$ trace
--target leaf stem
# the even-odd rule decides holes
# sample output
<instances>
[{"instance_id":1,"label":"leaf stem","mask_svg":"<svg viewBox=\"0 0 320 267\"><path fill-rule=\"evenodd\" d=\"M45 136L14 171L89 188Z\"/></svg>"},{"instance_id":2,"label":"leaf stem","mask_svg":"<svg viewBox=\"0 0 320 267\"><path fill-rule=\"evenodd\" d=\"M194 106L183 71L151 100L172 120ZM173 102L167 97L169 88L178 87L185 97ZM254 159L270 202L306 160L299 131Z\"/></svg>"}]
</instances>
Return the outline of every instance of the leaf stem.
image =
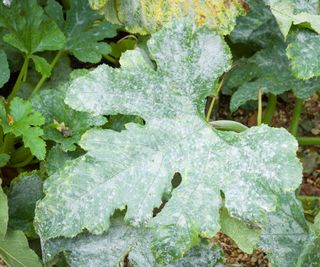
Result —
<instances>
[{"instance_id":1,"label":"leaf stem","mask_svg":"<svg viewBox=\"0 0 320 267\"><path fill-rule=\"evenodd\" d=\"M268 96L268 102L265 115L264 116L263 121L264 123L269 125L271 123L274 113L276 109L277 99L276 95L269 93Z\"/></svg>"},{"instance_id":2,"label":"leaf stem","mask_svg":"<svg viewBox=\"0 0 320 267\"><path fill-rule=\"evenodd\" d=\"M12 100L15 96L21 84L22 80L23 77L25 76L29 61L29 56L26 56L24 60L24 62L22 66L19 74L12 90L12 91L8 97L7 100L8 106Z\"/></svg>"},{"instance_id":3,"label":"leaf stem","mask_svg":"<svg viewBox=\"0 0 320 267\"><path fill-rule=\"evenodd\" d=\"M296 137L299 144L300 145L320 145L320 137Z\"/></svg>"},{"instance_id":4,"label":"leaf stem","mask_svg":"<svg viewBox=\"0 0 320 267\"><path fill-rule=\"evenodd\" d=\"M21 162L10 165L8 165L9 167L14 168L19 168L27 166L32 161L34 157L35 156L31 155L29 156L24 160Z\"/></svg>"},{"instance_id":5,"label":"leaf stem","mask_svg":"<svg viewBox=\"0 0 320 267\"><path fill-rule=\"evenodd\" d=\"M260 126L262 123L262 91L263 90L259 89L258 96L258 109L257 122L257 126Z\"/></svg>"},{"instance_id":6,"label":"leaf stem","mask_svg":"<svg viewBox=\"0 0 320 267\"><path fill-rule=\"evenodd\" d=\"M217 97L218 97L219 93L221 90L224 80L224 75L219 83L217 90L217 96L212 96L211 102L206 116L206 121L209 122L209 120L210 120L214 105Z\"/></svg>"},{"instance_id":7,"label":"leaf stem","mask_svg":"<svg viewBox=\"0 0 320 267\"><path fill-rule=\"evenodd\" d=\"M299 122L300 117L302 110L303 104L303 100L299 98L297 98L296 101L292 116L291 120L291 124L289 130L290 133L295 136L297 135Z\"/></svg>"},{"instance_id":8,"label":"leaf stem","mask_svg":"<svg viewBox=\"0 0 320 267\"><path fill-rule=\"evenodd\" d=\"M49 77L47 77L43 75L42 76L41 78L35 87L32 93L29 98L30 98L36 94L40 89L43 84L47 79ZM60 50L56 55L50 65L51 70L52 70L60 58L62 54L62 50Z\"/></svg>"}]
</instances>

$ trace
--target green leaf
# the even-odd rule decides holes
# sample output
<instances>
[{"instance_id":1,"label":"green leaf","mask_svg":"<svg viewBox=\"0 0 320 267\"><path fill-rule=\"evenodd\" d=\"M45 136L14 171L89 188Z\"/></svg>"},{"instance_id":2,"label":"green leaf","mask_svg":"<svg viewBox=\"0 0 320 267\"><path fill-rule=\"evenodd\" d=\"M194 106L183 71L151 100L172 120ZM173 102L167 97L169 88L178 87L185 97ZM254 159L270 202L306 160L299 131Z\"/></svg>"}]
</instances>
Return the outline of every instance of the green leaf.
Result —
<instances>
[{"instance_id":1,"label":"green leaf","mask_svg":"<svg viewBox=\"0 0 320 267\"><path fill-rule=\"evenodd\" d=\"M116 36L117 32L116 31L119 26L111 24L103 19L103 16L92 10L89 5L87 0L70 1L70 8L66 14L66 20L62 19L63 15L62 7L54 0L49 0L46 9L47 14L58 23L66 38L66 43L64 48L74 55L79 60L85 62L97 63L101 60L102 56L111 52L111 46L105 42L101 42L106 38L110 38Z\"/></svg>"},{"instance_id":2,"label":"green leaf","mask_svg":"<svg viewBox=\"0 0 320 267\"><path fill-rule=\"evenodd\" d=\"M5 234L6 236L8 221L9 217L8 216L8 203L6 194L3 191L1 186L0 188L0 239L4 238ZM1 179L0 181L1 183Z\"/></svg>"},{"instance_id":3,"label":"green leaf","mask_svg":"<svg viewBox=\"0 0 320 267\"><path fill-rule=\"evenodd\" d=\"M37 172L22 173L11 182L10 187L8 194L9 212L9 227L13 230L21 230L29 237L36 237L33 225L34 212L36 203L42 196L42 179Z\"/></svg>"},{"instance_id":4,"label":"green leaf","mask_svg":"<svg viewBox=\"0 0 320 267\"><path fill-rule=\"evenodd\" d=\"M34 55L31 57L35 65L36 71L38 71L42 76L46 77L50 77L51 73L51 67L50 65L45 58Z\"/></svg>"},{"instance_id":5,"label":"green leaf","mask_svg":"<svg viewBox=\"0 0 320 267\"><path fill-rule=\"evenodd\" d=\"M262 238L260 246L267 254L270 262L274 267L290 267L313 266L311 265L302 265L298 263L306 252L312 247L308 246L313 243L313 235L310 231L304 217L303 210L300 204L292 193L282 194L280 201L281 204L275 212L269 214L269 224L262 230Z\"/></svg>"},{"instance_id":6,"label":"green leaf","mask_svg":"<svg viewBox=\"0 0 320 267\"><path fill-rule=\"evenodd\" d=\"M210 92L215 80L229 68L230 57L229 52L222 38L207 28L198 28L188 21L175 21L152 36L148 44L151 55L157 65L156 71L138 50L126 52L120 61L122 68L116 69L103 65L72 82L65 100L72 108L97 114L129 114L141 116L146 122L145 126L134 124L126 125L127 130L117 132L106 129L91 129L83 135L79 145L88 153L65 165L63 169L49 177L44 186L46 197L38 203L34 223L41 238L45 240L59 236L74 237L85 229L94 234L101 234L108 230L110 223L109 217L118 209L126 209L125 221L135 225L148 224L153 232L152 250L159 263L167 264L179 258L200 242L200 237L212 237L220 230L219 219L219 210L223 204L220 192L225 194L224 204L234 218L256 225L264 225L267 221L267 213L276 210L278 195L295 190L301 182L301 165L296 157L297 142L287 131L264 126L252 128L242 133L218 132L205 122L203 113L204 99ZM153 209L162 205L162 196L170 192L171 197L157 216L153 217ZM171 179L177 171L183 176L180 185L172 190Z\"/></svg>"},{"instance_id":7,"label":"green leaf","mask_svg":"<svg viewBox=\"0 0 320 267\"><path fill-rule=\"evenodd\" d=\"M0 256L9 267L40 267L42 266L35 252L29 248L28 242L22 231L15 231L9 230L4 238L0 240Z\"/></svg>"},{"instance_id":8,"label":"green leaf","mask_svg":"<svg viewBox=\"0 0 320 267\"><path fill-rule=\"evenodd\" d=\"M94 126L100 126L106 123L106 119L102 116L94 116L85 112L76 111L72 109L64 103L65 93L68 82L63 87L49 90L43 90L33 97L31 101L34 109L40 112L45 118L46 122L44 128L44 132L43 139L52 140L61 145L61 148L65 151L76 149L76 145L79 141L83 133L90 128Z\"/></svg>"},{"instance_id":9,"label":"green leaf","mask_svg":"<svg viewBox=\"0 0 320 267\"><path fill-rule=\"evenodd\" d=\"M112 267L119 266L123 266L125 259L128 253L128 261L132 267L161 267L156 263L154 258L150 252L151 234L149 230L141 228L135 228L126 224L120 219L113 219L108 233L96 236L86 233L73 238L61 238L45 241L43 243L44 259L47 263L56 255L60 252L64 252L68 263L71 267L98 266L108 266ZM221 261L221 249L211 246L203 242L191 250L181 259L173 264L166 265L166 267L194 266L207 267L214 266Z\"/></svg>"},{"instance_id":10,"label":"green leaf","mask_svg":"<svg viewBox=\"0 0 320 267\"><path fill-rule=\"evenodd\" d=\"M263 2L263 0L250 0L246 1L249 5L249 13L245 16L241 16L237 18L237 23L234 29L230 34L230 38L233 43L248 43L252 46L250 48L258 46L259 48L263 47L267 47L268 45L272 45L277 42L283 40L283 37L280 31L276 21L269 8Z\"/></svg>"},{"instance_id":11,"label":"green leaf","mask_svg":"<svg viewBox=\"0 0 320 267\"><path fill-rule=\"evenodd\" d=\"M292 24L297 25L301 25L305 27L313 30L320 33L320 16L317 12L319 11L319 5L316 1L298 0L265 0L270 6L271 10L277 21L281 31L284 37L286 38L288 34ZM315 6L311 5L315 4Z\"/></svg>"},{"instance_id":12,"label":"green leaf","mask_svg":"<svg viewBox=\"0 0 320 267\"><path fill-rule=\"evenodd\" d=\"M63 167L67 162L80 156L84 154L82 150L80 149L70 152L66 152L61 149L61 145L56 145L49 151L45 162L45 165L48 175L51 175L63 168Z\"/></svg>"},{"instance_id":13,"label":"green leaf","mask_svg":"<svg viewBox=\"0 0 320 267\"><path fill-rule=\"evenodd\" d=\"M23 1L14 1L10 7L7 7L0 3L0 27L4 27L8 32L3 38L5 41L27 55L30 55L37 52L55 50L59 50L64 47L65 39L64 35L59 29L55 22L44 15L43 9L38 4L36 0L27 0Z\"/></svg>"},{"instance_id":14,"label":"green leaf","mask_svg":"<svg viewBox=\"0 0 320 267\"><path fill-rule=\"evenodd\" d=\"M3 128L5 134L11 133L17 137L21 136L25 146L30 148L31 153L35 156L40 160L44 160L46 151L45 147L46 145L44 141L40 138L43 134L43 130L39 126L43 125L45 121L44 117L38 112L33 109L31 103L27 101L17 97L15 97L10 104L9 113L7 114L3 103L1 100L0 109L0 114L1 124Z\"/></svg>"},{"instance_id":15,"label":"green leaf","mask_svg":"<svg viewBox=\"0 0 320 267\"><path fill-rule=\"evenodd\" d=\"M227 235L236 242L239 248L248 254L252 254L254 250L259 242L261 231L257 228L251 227L243 222L230 216L226 209L222 209L220 213L220 217L221 231Z\"/></svg>"},{"instance_id":16,"label":"green leaf","mask_svg":"<svg viewBox=\"0 0 320 267\"><path fill-rule=\"evenodd\" d=\"M119 24L123 24L129 32L144 34L154 33L161 28L161 26L175 18L185 18L187 17L193 20L199 25L205 25L218 32L223 35L229 34L236 23L236 17L245 13L246 6L243 1L239 0L226 1L222 0L214 0L204 1L192 0L184 2L179 0L166 1L140 0L129 1L123 0L118 1L112 0L103 1L89 0L92 8L101 10L105 15L106 19L113 23Z\"/></svg>"},{"instance_id":17,"label":"green leaf","mask_svg":"<svg viewBox=\"0 0 320 267\"><path fill-rule=\"evenodd\" d=\"M0 168L5 166L8 162L10 160L10 156L9 155L5 153L1 153L0 156Z\"/></svg>"},{"instance_id":18,"label":"green leaf","mask_svg":"<svg viewBox=\"0 0 320 267\"><path fill-rule=\"evenodd\" d=\"M290 63L292 70L294 76L300 79L309 79L316 76L320 76L320 35L310 31L305 30L296 32L290 39L290 41L286 51L288 57L291 61Z\"/></svg>"},{"instance_id":19,"label":"green leaf","mask_svg":"<svg viewBox=\"0 0 320 267\"><path fill-rule=\"evenodd\" d=\"M10 76L10 72L8 63L6 53L2 50L0 50L0 87L1 87L8 81Z\"/></svg>"},{"instance_id":20,"label":"green leaf","mask_svg":"<svg viewBox=\"0 0 320 267\"><path fill-rule=\"evenodd\" d=\"M251 100L257 100L259 89L261 89L263 93L271 93L277 95L292 90L295 95L300 98L306 99L315 94L320 88L320 79L316 78L305 81L296 78L291 75L291 70L289 65L289 61L286 55L284 44L279 44L272 47L261 50L248 59L242 59L235 63L236 67L231 72L225 86L231 88L238 88L232 96L230 104L231 111L235 111L240 106Z\"/></svg>"}]
</instances>

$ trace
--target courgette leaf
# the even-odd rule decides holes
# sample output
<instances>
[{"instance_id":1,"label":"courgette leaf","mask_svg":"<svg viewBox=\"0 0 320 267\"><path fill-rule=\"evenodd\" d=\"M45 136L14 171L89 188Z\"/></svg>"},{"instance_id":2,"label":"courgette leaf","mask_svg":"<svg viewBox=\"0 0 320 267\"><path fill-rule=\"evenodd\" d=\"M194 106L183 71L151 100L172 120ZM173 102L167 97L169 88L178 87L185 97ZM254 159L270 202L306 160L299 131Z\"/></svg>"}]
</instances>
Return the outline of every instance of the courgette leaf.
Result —
<instances>
[{"instance_id":1,"label":"courgette leaf","mask_svg":"<svg viewBox=\"0 0 320 267\"><path fill-rule=\"evenodd\" d=\"M10 72L8 63L6 53L2 50L0 50L0 87L1 87L8 81L10 76Z\"/></svg>"},{"instance_id":2,"label":"courgette leaf","mask_svg":"<svg viewBox=\"0 0 320 267\"><path fill-rule=\"evenodd\" d=\"M76 149L76 145L79 141L82 135L90 128L96 126L100 126L106 123L107 120L102 116L96 116L83 112L76 111L72 109L64 103L65 93L69 83L67 83L60 88L43 90L31 99L32 104L34 109L41 113L45 117L46 122L43 128L44 132L43 139L55 141L57 144L61 144L61 148L65 151L73 151Z\"/></svg>"},{"instance_id":3,"label":"courgette leaf","mask_svg":"<svg viewBox=\"0 0 320 267\"><path fill-rule=\"evenodd\" d=\"M37 204L35 224L38 233L43 240L62 236L75 237L85 229L94 234L103 234L110 226L110 218L116 209L126 209L125 221L135 226L148 224L154 234L151 249L159 264L168 264L180 258L200 241L200 237L212 237L220 230L219 219L219 210L222 206L221 190L225 194L224 205L233 217L257 226L268 224L268 213L273 212L279 204L279 195L296 190L301 181L301 165L296 157L297 142L286 130L271 128L267 126L255 127L241 133L215 131L204 119L204 100L210 93L216 79L230 67L230 53L224 41L219 35L204 27L200 28L185 20L170 23L152 36L148 44L149 51L157 66L156 70L139 50L125 52L120 62L122 67L117 70L103 64L86 75L72 81L65 102L76 110L90 112L97 115L124 114L138 115L145 120L146 125L126 124L126 130L119 132L106 129L91 129L82 136L80 146L88 153L68 163L63 169L49 177L44 186L46 197ZM171 197L157 216L153 217L153 209L162 205L162 196L171 192ZM183 179L177 188L172 189L171 179L178 171Z\"/></svg>"},{"instance_id":4,"label":"courgette leaf","mask_svg":"<svg viewBox=\"0 0 320 267\"><path fill-rule=\"evenodd\" d=\"M43 125L45 121L44 117L38 112L34 110L30 102L22 99L18 97L16 97L11 101L8 114L6 111L4 102L0 100L0 115L1 125L5 134L10 133L18 137L22 137L25 147L30 148L31 153L35 156L40 160L42 160L45 158L46 150L46 143L40 138L43 134L43 130L39 126Z\"/></svg>"},{"instance_id":5,"label":"courgette leaf","mask_svg":"<svg viewBox=\"0 0 320 267\"><path fill-rule=\"evenodd\" d=\"M8 231L5 237L0 239L0 255L4 262L10 267L41 267L42 265L39 260L37 254L33 250L29 248L28 240L24 235L22 231L16 231L8 230Z\"/></svg>"},{"instance_id":6,"label":"courgette leaf","mask_svg":"<svg viewBox=\"0 0 320 267\"><path fill-rule=\"evenodd\" d=\"M320 75L320 35L311 31L305 30L300 30L293 33L290 37L289 45L286 50L288 58L290 59L290 64L292 71L293 75L298 78L306 80Z\"/></svg>"},{"instance_id":7,"label":"courgette leaf","mask_svg":"<svg viewBox=\"0 0 320 267\"><path fill-rule=\"evenodd\" d=\"M191 0L184 1L176 0L168 1L146 0L136 0L132 1L122 0L118 1L112 0L89 0L91 7L100 11L105 14L106 19L113 23L119 24L123 24L129 32L144 34L153 33L160 29L162 25L170 21L175 18L180 18L187 17L196 21L198 25L206 25L224 35L230 33L236 22L236 17L245 13L246 7L244 1L238 0L225 1L223 0L211 0L207 1Z\"/></svg>"},{"instance_id":8,"label":"courgette leaf","mask_svg":"<svg viewBox=\"0 0 320 267\"><path fill-rule=\"evenodd\" d=\"M26 236L34 238L37 236L34 230L33 223L34 214L36 202L43 197L42 188L43 180L37 172L31 172L29 173L22 173L11 182L9 191L8 192L9 216L9 227L13 230L20 230L24 232Z\"/></svg>"},{"instance_id":9,"label":"courgette leaf","mask_svg":"<svg viewBox=\"0 0 320 267\"><path fill-rule=\"evenodd\" d=\"M103 16L92 10L91 10L87 0L70 1L70 8L66 13L66 20L64 17L62 7L56 0L48 0L46 11L49 17L51 17L59 26L66 36L66 42L64 49L70 52L79 60L84 62L97 63L101 60L102 56L111 52L111 48L109 44L105 42L100 42L107 38L111 38L116 36L119 26L111 24L103 19Z\"/></svg>"},{"instance_id":10,"label":"courgette leaf","mask_svg":"<svg viewBox=\"0 0 320 267\"><path fill-rule=\"evenodd\" d=\"M123 266L126 256L131 267L160 267L156 262L149 250L151 241L151 234L150 230L142 228L136 228L124 223L121 218L112 219L111 227L108 232L99 236L86 233L81 234L74 238L59 238L46 241L43 242L44 260L49 263L57 253L63 252L67 260L68 264L72 267L101 266L111 266L109 267ZM193 266L206 267L213 267L222 261L221 249L211 245L204 241L191 250L182 258L173 264L165 265L167 267Z\"/></svg>"},{"instance_id":11,"label":"courgette leaf","mask_svg":"<svg viewBox=\"0 0 320 267\"><path fill-rule=\"evenodd\" d=\"M4 238L5 234L6 236L8 221L9 218L8 213L8 202L6 194L3 191L1 186L0 188L0 239ZM2 182L0 179L0 183Z\"/></svg>"}]
</instances>

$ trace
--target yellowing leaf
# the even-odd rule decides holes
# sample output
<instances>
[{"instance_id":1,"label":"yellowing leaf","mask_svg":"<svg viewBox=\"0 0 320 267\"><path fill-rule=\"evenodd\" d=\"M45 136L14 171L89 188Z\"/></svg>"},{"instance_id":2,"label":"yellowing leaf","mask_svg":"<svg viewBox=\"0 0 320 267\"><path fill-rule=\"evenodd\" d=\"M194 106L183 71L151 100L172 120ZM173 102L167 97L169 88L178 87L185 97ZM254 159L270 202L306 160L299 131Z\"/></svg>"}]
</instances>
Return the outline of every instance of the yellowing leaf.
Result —
<instances>
[{"instance_id":1,"label":"yellowing leaf","mask_svg":"<svg viewBox=\"0 0 320 267\"><path fill-rule=\"evenodd\" d=\"M107 20L113 23L124 24L128 31L136 33L145 34L151 33L156 31L165 23L174 18L183 17L189 17L196 21L198 25L205 25L216 30L222 34L226 34L230 33L234 26L238 15L243 14L246 9L246 3L242 0L232 0L228 1L222 0L185 0L187 1L177 0L168 1L160 0L141 0L130 1L122 0L118 1L112 0L89 0L91 8L104 10Z\"/></svg>"}]
</instances>

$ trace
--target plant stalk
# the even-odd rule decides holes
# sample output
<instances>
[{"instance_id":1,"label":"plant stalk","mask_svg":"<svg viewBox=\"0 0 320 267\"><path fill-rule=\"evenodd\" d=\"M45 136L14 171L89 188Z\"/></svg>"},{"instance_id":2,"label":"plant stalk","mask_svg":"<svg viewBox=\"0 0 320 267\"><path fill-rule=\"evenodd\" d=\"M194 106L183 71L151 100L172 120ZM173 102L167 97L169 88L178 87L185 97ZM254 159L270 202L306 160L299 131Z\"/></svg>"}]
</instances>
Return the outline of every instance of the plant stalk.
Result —
<instances>
[{"instance_id":1,"label":"plant stalk","mask_svg":"<svg viewBox=\"0 0 320 267\"><path fill-rule=\"evenodd\" d=\"M299 98L297 98L296 101L292 116L289 131L292 135L296 136L298 131L299 121L302 110L303 104L303 100Z\"/></svg>"},{"instance_id":2,"label":"plant stalk","mask_svg":"<svg viewBox=\"0 0 320 267\"><path fill-rule=\"evenodd\" d=\"M29 61L29 57L27 56L26 55L24 62L22 66L19 74L13 88L11 93L10 94L7 99L8 105L9 105L12 100L15 96L21 84L23 78L26 74L26 69L27 71Z\"/></svg>"},{"instance_id":3,"label":"plant stalk","mask_svg":"<svg viewBox=\"0 0 320 267\"><path fill-rule=\"evenodd\" d=\"M30 98L36 94L40 89L43 84L47 79L49 77L47 77L43 75L42 76L41 78L35 87L32 93L29 98ZM52 70L60 58L62 54L62 50L60 50L56 55L50 65L51 70Z\"/></svg>"},{"instance_id":4,"label":"plant stalk","mask_svg":"<svg viewBox=\"0 0 320 267\"><path fill-rule=\"evenodd\" d=\"M271 123L274 113L276 109L277 99L276 95L269 93L268 96L268 102L265 115L264 116L263 121L264 123L269 125Z\"/></svg>"},{"instance_id":5,"label":"plant stalk","mask_svg":"<svg viewBox=\"0 0 320 267\"><path fill-rule=\"evenodd\" d=\"M296 137L297 141L298 141L299 145L320 145L320 137Z\"/></svg>"},{"instance_id":6,"label":"plant stalk","mask_svg":"<svg viewBox=\"0 0 320 267\"><path fill-rule=\"evenodd\" d=\"M209 120L210 120L214 105L217 97L216 96L212 96L211 102L206 116L206 121L209 122ZM223 76L218 86L217 91L217 96L219 95L219 91L220 92L224 81L224 77Z\"/></svg>"},{"instance_id":7,"label":"plant stalk","mask_svg":"<svg viewBox=\"0 0 320 267\"><path fill-rule=\"evenodd\" d=\"M257 120L257 124L259 127L262 123L262 90L260 89L258 93L258 111Z\"/></svg>"}]
</instances>

